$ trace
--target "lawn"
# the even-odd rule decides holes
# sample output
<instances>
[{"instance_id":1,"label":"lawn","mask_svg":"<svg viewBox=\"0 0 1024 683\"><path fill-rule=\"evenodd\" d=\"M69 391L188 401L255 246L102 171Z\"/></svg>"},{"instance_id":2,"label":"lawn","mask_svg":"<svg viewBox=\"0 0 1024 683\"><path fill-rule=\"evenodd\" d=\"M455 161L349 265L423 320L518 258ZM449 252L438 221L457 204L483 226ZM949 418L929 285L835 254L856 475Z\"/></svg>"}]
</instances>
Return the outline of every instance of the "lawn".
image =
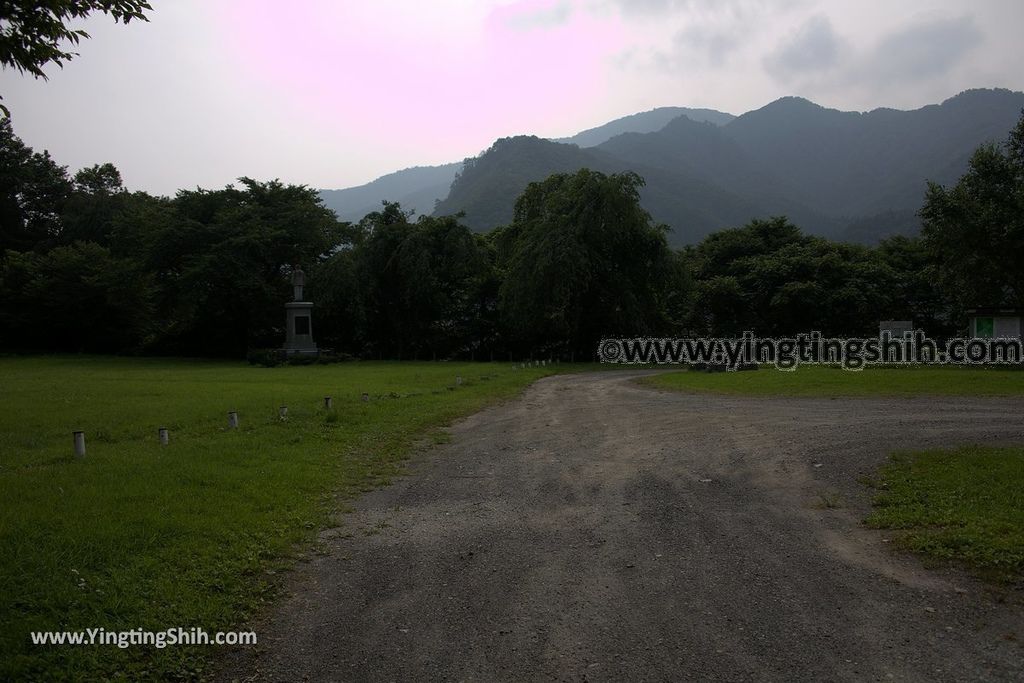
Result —
<instances>
[{"instance_id":1,"label":"lawn","mask_svg":"<svg viewBox=\"0 0 1024 683\"><path fill-rule=\"evenodd\" d=\"M1024 447L995 448L965 447L954 450L936 450L895 454L889 464L882 469L873 513L867 520L868 525L877 528L897 530L896 539L900 545L929 558L961 562L987 576L1004 580L1024 580Z\"/></svg>"},{"instance_id":2,"label":"lawn","mask_svg":"<svg viewBox=\"0 0 1024 683\"><path fill-rule=\"evenodd\" d=\"M904 396L927 395L986 396L1024 395L1024 371L1007 369L923 366L891 368L873 367L856 372L828 366L801 366L793 371L781 371L768 367L753 371L711 373L685 370L648 377L641 381L656 387L672 390L754 395L813 396Z\"/></svg>"},{"instance_id":3,"label":"lawn","mask_svg":"<svg viewBox=\"0 0 1024 683\"><path fill-rule=\"evenodd\" d=\"M30 645L29 631L103 627L106 631L203 627L207 631L244 629L247 618L275 593L277 571L314 549L315 533L333 523L349 497L387 482L414 445L450 421L517 392L553 368L514 369L508 364L407 363L354 363L326 366L259 368L238 363L185 360L57 357L53 358L0 358L0 639L0 680L192 679L199 676L213 647L47 647ZM86 431L87 455L79 461L72 456L72 430ZM159 445L157 428L170 429L170 445ZM238 411L239 429L228 429L228 411ZM323 396L333 397L333 409L324 409ZM282 405L288 406L286 421L278 416Z\"/></svg>"}]
</instances>

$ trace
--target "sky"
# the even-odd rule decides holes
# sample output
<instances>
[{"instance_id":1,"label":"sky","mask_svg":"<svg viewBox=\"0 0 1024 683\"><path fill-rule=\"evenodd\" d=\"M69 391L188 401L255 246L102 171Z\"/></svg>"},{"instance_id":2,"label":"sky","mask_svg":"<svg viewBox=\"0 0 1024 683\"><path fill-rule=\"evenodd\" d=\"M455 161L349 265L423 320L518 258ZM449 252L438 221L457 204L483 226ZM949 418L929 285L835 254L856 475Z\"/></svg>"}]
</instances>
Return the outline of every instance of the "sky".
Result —
<instances>
[{"instance_id":1,"label":"sky","mask_svg":"<svg viewBox=\"0 0 1024 683\"><path fill-rule=\"evenodd\" d=\"M91 33L64 68L48 67L49 80L36 80L12 70L0 72L0 94L11 111L16 134L37 150L45 149L72 171L97 163L114 162L129 189L171 195L179 189L220 188L242 176L329 188L353 187L400 168L457 161L485 150L497 138L512 135L567 136L625 115L661 106L707 107L740 115L786 95L799 95L831 108L864 111L880 107L910 109L942 101L967 88L994 87L1024 90L1023 1L1005 0L911 2L799 0L418 0L151 0L150 22L123 26L100 14L72 24Z\"/></svg>"}]
</instances>

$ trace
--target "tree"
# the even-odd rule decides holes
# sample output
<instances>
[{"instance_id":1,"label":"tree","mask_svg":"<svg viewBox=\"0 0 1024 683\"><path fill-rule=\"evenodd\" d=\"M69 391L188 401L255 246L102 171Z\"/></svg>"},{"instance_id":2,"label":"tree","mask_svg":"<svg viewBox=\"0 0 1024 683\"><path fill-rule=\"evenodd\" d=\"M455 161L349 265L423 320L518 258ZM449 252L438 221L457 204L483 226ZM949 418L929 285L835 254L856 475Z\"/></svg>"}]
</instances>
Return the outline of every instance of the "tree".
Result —
<instances>
[{"instance_id":1,"label":"tree","mask_svg":"<svg viewBox=\"0 0 1024 683\"><path fill-rule=\"evenodd\" d=\"M716 335L738 336L748 329L760 335L791 335L802 332L819 331L826 335L846 336L863 335L877 331L878 320L891 316L895 306L897 274L876 251L864 246L833 242L804 234L782 216L767 220L755 220L742 228L721 231L709 236L692 251L697 289L694 328Z\"/></svg>"},{"instance_id":2,"label":"tree","mask_svg":"<svg viewBox=\"0 0 1024 683\"><path fill-rule=\"evenodd\" d=\"M1004 145L986 144L977 149L970 160L968 170L951 189L930 182L920 215L923 223L922 234L925 244L935 262L938 280L950 297L962 307L1007 305L1024 307L1024 213L1024 113Z\"/></svg>"},{"instance_id":3,"label":"tree","mask_svg":"<svg viewBox=\"0 0 1024 683\"><path fill-rule=\"evenodd\" d=\"M62 213L61 241L67 245L79 241L91 241L106 246L110 245L110 235L115 217L122 212L130 196L123 186L120 173L116 167L109 163L80 169L72 179L72 190L65 203Z\"/></svg>"},{"instance_id":4,"label":"tree","mask_svg":"<svg viewBox=\"0 0 1024 683\"><path fill-rule=\"evenodd\" d=\"M83 19L96 11L107 14L117 22L127 24L133 20L149 21L143 12L153 9L146 0L50 0L43 2L20 0L7 0L0 3L0 66L15 69L22 73L28 73L37 78L48 79L43 67L52 63L60 67L78 54L65 49L65 45L77 45L82 38L90 38L86 30L69 28L68 22L75 19ZM7 108L0 105L4 115L9 116Z\"/></svg>"},{"instance_id":5,"label":"tree","mask_svg":"<svg viewBox=\"0 0 1024 683\"><path fill-rule=\"evenodd\" d=\"M916 328L925 330L933 336L947 336L956 333L956 327L950 319L952 304L940 287L935 274L935 267L921 238L895 235L878 243L877 251L881 259L895 275L893 294L893 307L887 318L899 320L912 320Z\"/></svg>"},{"instance_id":6,"label":"tree","mask_svg":"<svg viewBox=\"0 0 1024 683\"><path fill-rule=\"evenodd\" d=\"M499 294L500 309L507 329L522 351L577 353L584 357L591 356L603 336L629 336L649 334L666 328L665 298L677 283L671 279L680 273L666 243L666 226L655 225L639 203L639 190L644 180L634 173L606 175L583 168L574 174L555 174L541 182L532 182L516 201L513 222L496 234L498 265L503 279Z\"/></svg>"},{"instance_id":7,"label":"tree","mask_svg":"<svg viewBox=\"0 0 1024 683\"><path fill-rule=\"evenodd\" d=\"M149 342L152 331L152 279L134 260L114 257L109 250L94 243L81 242L66 246L57 247L44 254L10 252L0 268L0 346L17 349L104 352L138 350Z\"/></svg>"},{"instance_id":8,"label":"tree","mask_svg":"<svg viewBox=\"0 0 1024 683\"><path fill-rule=\"evenodd\" d=\"M65 168L56 164L47 152L37 153L27 146L15 135L9 118L0 119L0 259L5 250L24 251L51 244L59 237L62 229L61 214L72 188Z\"/></svg>"},{"instance_id":9,"label":"tree","mask_svg":"<svg viewBox=\"0 0 1024 683\"><path fill-rule=\"evenodd\" d=\"M289 296L288 277L296 263L308 268L328 257L340 244L342 228L332 211L324 208L316 191L304 186L285 185L276 180L263 183L242 177L241 188L230 186L222 190L181 191L167 206L142 204L137 215L151 222L141 235L120 223L117 235L145 244L147 268L157 277L159 315L165 322L158 348L169 352L209 355L241 355L250 347L277 346L283 338L283 305Z\"/></svg>"},{"instance_id":10,"label":"tree","mask_svg":"<svg viewBox=\"0 0 1024 683\"><path fill-rule=\"evenodd\" d=\"M485 342L486 331L477 323L486 305L481 303L482 292L491 280L491 264L484 241L459 222L459 216L433 217L421 216L414 223L398 204L385 202L381 211L370 213L361 221L351 250L342 250L330 257L313 275L310 290L325 302L322 308L327 331L336 341L359 353L397 358L469 356Z\"/></svg>"}]
</instances>

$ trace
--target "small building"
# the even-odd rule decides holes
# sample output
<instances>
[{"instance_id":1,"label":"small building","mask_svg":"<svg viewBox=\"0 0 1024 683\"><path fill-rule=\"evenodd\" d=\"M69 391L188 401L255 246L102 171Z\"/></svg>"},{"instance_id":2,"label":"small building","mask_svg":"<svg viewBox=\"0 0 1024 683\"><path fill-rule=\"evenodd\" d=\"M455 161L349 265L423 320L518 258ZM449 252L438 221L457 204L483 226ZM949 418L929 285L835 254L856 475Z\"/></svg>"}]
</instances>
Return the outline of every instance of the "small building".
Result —
<instances>
[{"instance_id":1,"label":"small building","mask_svg":"<svg viewBox=\"0 0 1024 683\"><path fill-rule=\"evenodd\" d=\"M976 338L1021 338L1023 325L1024 311L1014 308L986 307L979 307L966 310L969 317L969 337Z\"/></svg>"},{"instance_id":2,"label":"small building","mask_svg":"<svg viewBox=\"0 0 1024 683\"><path fill-rule=\"evenodd\" d=\"M893 339L901 339L908 333L914 333L913 322L908 320L884 320L879 322L879 336L881 337L888 333L888 336Z\"/></svg>"},{"instance_id":3,"label":"small building","mask_svg":"<svg viewBox=\"0 0 1024 683\"><path fill-rule=\"evenodd\" d=\"M318 349L313 339L311 317L313 302L304 301L304 272L297 267L292 273L293 295L293 301L285 304L286 312L286 341L283 350L288 354L318 354Z\"/></svg>"}]
</instances>

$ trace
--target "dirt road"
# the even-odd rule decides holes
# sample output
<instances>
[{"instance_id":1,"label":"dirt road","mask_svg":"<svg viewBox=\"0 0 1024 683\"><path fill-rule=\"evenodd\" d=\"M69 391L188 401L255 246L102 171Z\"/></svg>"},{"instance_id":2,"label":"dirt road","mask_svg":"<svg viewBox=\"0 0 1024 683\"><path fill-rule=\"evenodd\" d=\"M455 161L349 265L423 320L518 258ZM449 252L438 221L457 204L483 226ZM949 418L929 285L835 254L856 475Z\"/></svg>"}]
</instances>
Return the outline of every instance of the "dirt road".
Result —
<instances>
[{"instance_id":1,"label":"dirt road","mask_svg":"<svg viewBox=\"0 0 1024 683\"><path fill-rule=\"evenodd\" d=\"M861 528L872 492L856 480L875 471L890 450L988 442L1024 442L1024 401L1017 399L771 399L668 393L637 386L634 373L607 372L553 377L540 381L515 401L484 411L454 426L452 443L419 455L397 484L365 496L341 529L325 537L328 552L298 567L279 606L258 626L259 650L234 653L226 660L225 680L310 681L561 680L572 681L795 680L1024 680L1024 609L1020 593L989 588L954 570L925 570L916 559L890 550L885 533Z\"/></svg>"}]
</instances>

